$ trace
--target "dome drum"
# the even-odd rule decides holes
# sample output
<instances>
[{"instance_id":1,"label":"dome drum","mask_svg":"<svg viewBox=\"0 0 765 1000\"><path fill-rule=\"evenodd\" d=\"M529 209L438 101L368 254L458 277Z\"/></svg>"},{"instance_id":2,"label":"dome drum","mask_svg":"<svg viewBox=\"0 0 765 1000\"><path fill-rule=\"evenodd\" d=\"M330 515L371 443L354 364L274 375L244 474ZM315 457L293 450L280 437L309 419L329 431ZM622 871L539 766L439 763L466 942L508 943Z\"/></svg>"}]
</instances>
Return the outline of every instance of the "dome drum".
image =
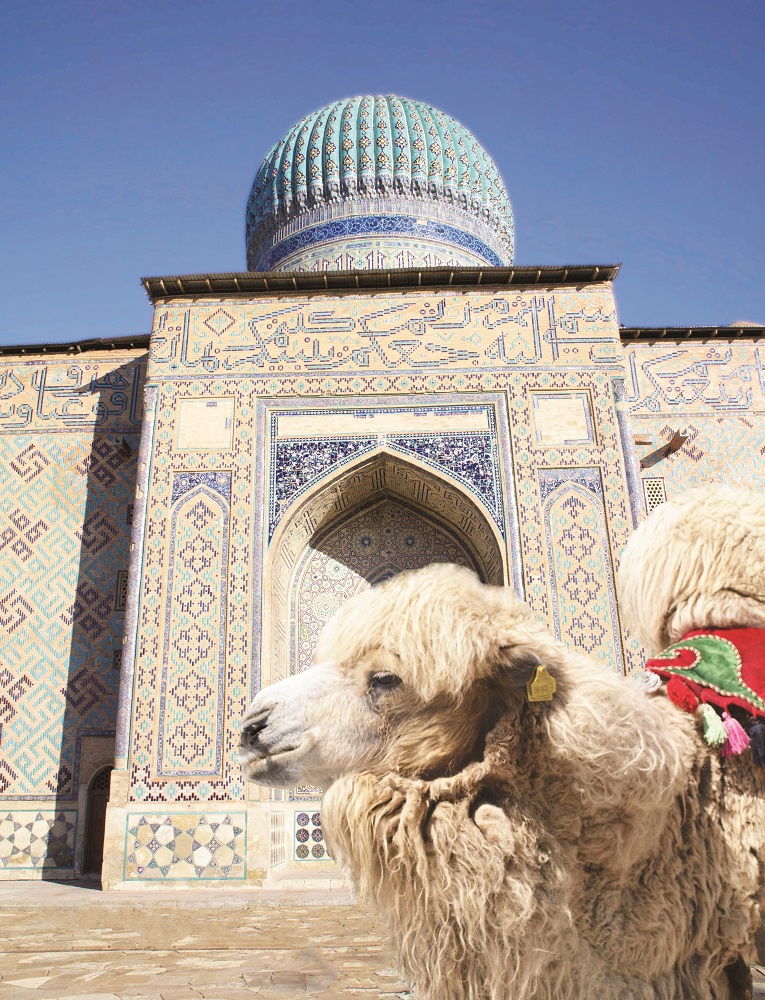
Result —
<instances>
[{"instance_id":1,"label":"dome drum","mask_svg":"<svg viewBox=\"0 0 765 1000\"><path fill-rule=\"evenodd\" d=\"M506 261L507 250L486 220L476 216L470 218L447 200L436 199L419 211L412 199L398 198L394 195L386 198L376 197L347 199L313 208L282 222L278 220L255 231L248 244L248 261L250 270L301 269L294 259L295 253L302 248L323 246L328 256L343 251L346 239L413 239L426 253L428 248L439 256L438 263L465 266L488 264L501 267ZM428 266L420 257L409 265L397 261L389 266ZM397 243L394 256L399 256Z\"/></svg>"}]
</instances>

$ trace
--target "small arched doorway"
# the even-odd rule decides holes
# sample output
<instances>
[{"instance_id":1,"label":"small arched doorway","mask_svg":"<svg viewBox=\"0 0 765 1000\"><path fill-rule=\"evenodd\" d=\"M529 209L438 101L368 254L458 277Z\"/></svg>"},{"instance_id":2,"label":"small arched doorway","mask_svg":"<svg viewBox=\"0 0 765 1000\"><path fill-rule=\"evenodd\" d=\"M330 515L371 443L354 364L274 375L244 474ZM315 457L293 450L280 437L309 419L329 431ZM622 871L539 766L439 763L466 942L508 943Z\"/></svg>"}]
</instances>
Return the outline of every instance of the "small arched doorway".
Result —
<instances>
[{"instance_id":1,"label":"small arched doorway","mask_svg":"<svg viewBox=\"0 0 765 1000\"><path fill-rule=\"evenodd\" d=\"M109 799L110 779L113 766L106 766L97 771L89 783L87 795L86 816L86 827L83 860L83 873L101 875L103 860L106 814L107 804Z\"/></svg>"}]
</instances>

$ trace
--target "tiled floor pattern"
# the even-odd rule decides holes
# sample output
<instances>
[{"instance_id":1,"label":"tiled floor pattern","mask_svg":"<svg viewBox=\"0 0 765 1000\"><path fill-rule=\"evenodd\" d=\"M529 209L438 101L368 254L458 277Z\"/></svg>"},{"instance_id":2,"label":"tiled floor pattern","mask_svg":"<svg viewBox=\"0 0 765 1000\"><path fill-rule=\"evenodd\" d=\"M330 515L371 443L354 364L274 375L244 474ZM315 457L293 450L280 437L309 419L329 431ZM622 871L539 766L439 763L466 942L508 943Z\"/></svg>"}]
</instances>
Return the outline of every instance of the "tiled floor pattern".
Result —
<instances>
[{"instance_id":1,"label":"tiled floor pattern","mask_svg":"<svg viewBox=\"0 0 765 1000\"><path fill-rule=\"evenodd\" d=\"M260 997L270 1000L373 1000L409 997L406 986L394 971L392 954L379 918L353 904L344 890L327 892L182 891L106 893L42 883L0 883L0 1000L242 1000Z\"/></svg>"}]
</instances>

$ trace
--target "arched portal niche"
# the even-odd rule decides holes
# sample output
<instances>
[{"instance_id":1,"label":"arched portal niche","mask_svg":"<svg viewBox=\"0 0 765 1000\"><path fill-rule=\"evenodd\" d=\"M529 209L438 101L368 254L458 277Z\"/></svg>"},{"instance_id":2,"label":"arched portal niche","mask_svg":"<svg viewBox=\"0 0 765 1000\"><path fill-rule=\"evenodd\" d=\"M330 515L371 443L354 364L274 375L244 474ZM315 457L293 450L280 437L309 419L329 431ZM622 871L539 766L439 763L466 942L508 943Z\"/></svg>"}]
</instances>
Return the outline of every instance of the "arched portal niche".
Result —
<instances>
[{"instance_id":1,"label":"arched portal niche","mask_svg":"<svg viewBox=\"0 0 765 1000\"><path fill-rule=\"evenodd\" d=\"M424 467L382 450L343 469L320 484L285 517L274 535L268 562L265 592L263 686L307 667L321 626L347 598L398 572L438 562L452 562L473 568L486 583L503 584L506 579L505 546L492 520L460 486Z\"/></svg>"},{"instance_id":2,"label":"arched portal niche","mask_svg":"<svg viewBox=\"0 0 765 1000\"><path fill-rule=\"evenodd\" d=\"M314 538L297 568L291 593L291 670L298 673L310 664L319 632L341 604L356 594L400 572L440 562L456 563L480 571L474 555L458 535L417 509L395 499L385 499L361 507L332 527L319 538Z\"/></svg>"}]
</instances>

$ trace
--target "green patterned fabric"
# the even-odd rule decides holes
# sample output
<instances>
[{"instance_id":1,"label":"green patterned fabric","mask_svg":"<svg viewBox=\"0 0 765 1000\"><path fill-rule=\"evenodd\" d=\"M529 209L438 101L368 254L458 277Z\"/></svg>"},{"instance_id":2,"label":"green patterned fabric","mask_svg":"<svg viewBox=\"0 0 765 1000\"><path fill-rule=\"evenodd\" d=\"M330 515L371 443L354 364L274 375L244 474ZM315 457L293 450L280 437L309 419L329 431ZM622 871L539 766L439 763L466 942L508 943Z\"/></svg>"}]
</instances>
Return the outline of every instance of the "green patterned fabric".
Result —
<instances>
[{"instance_id":1,"label":"green patterned fabric","mask_svg":"<svg viewBox=\"0 0 765 1000\"><path fill-rule=\"evenodd\" d=\"M744 684L741 678L741 660L735 646L729 640L716 636L701 635L687 637L660 653L649 662L659 667L663 673L680 677L717 691L721 694L745 699L765 712L765 703L751 688ZM684 650L693 650L698 658L695 664L682 665ZM665 664L660 661L671 661Z\"/></svg>"}]
</instances>

